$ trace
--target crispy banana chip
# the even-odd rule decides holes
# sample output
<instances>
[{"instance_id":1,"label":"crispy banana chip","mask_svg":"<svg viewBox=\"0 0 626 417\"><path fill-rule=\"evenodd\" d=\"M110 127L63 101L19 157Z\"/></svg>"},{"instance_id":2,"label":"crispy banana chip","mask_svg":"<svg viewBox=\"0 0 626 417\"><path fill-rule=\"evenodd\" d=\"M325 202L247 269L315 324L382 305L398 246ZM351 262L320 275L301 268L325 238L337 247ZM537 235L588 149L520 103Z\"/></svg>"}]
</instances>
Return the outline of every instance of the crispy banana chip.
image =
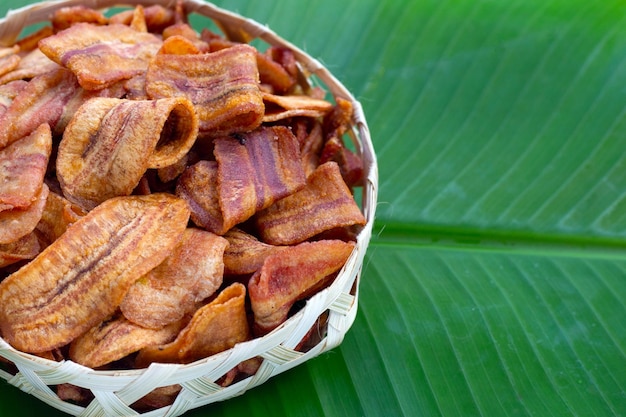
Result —
<instances>
[{"instance_id":1,"label":"crispy banana chip","mask_svg":"<svg viewBox=\"0 0 626 417\"><path fill-rule=\"evenodd\" d=\"M222 284L224 269L223 254L229 242L224 238L200 229L188 228L185 232L181 241L168 257L163 262L137 281L129 290L120 307L124 316L135 324L150 328L157 329L180 320L186 315L194 312L197 304L213 294Z\"/></svg>"},{"instance_id":2,"label":"crispy banana chip","mask_svg":"<svg viewBox=\"0 0 626 417\"><path fill-rule=\"evenodd\" d=\"M16 69L21 61L21 57L16 53L6 56L0 57L0 77Z\"/></svg>"},{"instance_id":3,"label":"crispy banana chip","mask_svg":"<svg viewBox=\"0 0 626 417\"><path fill-rule=\"evenodd\" d=\"M36 230L40 239L46 247L60 237L67 229L71 225L88 213L79 206L72 203L59 194L51 191L49 194L40 220L36 227Z\"/></svg>"},{"instance_id":4,"label":"crispy banana chip","mask_svg":"<svg viewBox=\"0 0 626 417\"><path fill-rule=\"evenodd\" d=\"M234 227L223 236L228 240L229 244L224 254L224 272L228 275L244 275L253 273L260 269L267 257L272 254L285 248L284 246L278 246L270 245L260 241L254 236L236 227Z\"/></svg>"},{"instance_id":5,"label":"crispy banana chip","mask_svg":"<svg viewBox=\"0 0 626 417\"><path fill-rule=\"evenodd\" d=\"M47 124L41 124L33 133L10 145L0 151L0 212L7 210L20 209L26 209L34 202L41 189L52 149L52 140L50 128Z\"/></svg>"},{"instance_id":6,"label":"crispy banana chip","mask_svg":"<svg viewBox=\"0 0 626 417\"><path fill-rule=\"evenodd\" d=\"M328 162L318 167L308 178L306 187L278 201L268 208L258 213L255 217L255 222L261 238L264 242L276 245L289 245L301 242L325 231L340 227L365 224L366 220L361 212L340 173L338 165L334 162Z\"/></svg>"},{"instance_id":7,"label":"crispy banana chip","mask_svg":"<svg viewBox=\"0 0 626 417\"><path fill-rule=\"evenodd\" d=\"M32 259L40 252L41 248L37 237L34 233L30 233L12 243L4 244L0 244L0 269L20 261Z\"/></svg>"},{"instance_id":8,"label":"crispy banana chip","mask_svg":"<svg viewBox=\"0 0 626 417\"><path fill-rule=\"evenodd\" d=\"M132 353L149 346L166 344L174 340L186 323L182 320L157 329L148 329L131 322L121 315L115 315L109 320L105 320L71 342L69 352L70 359L87 367L96 368L100 367L123 358Z\"/></svg>"},{"instance_id":9,"label":"crispy banana chip","mask_svg":"<svg viewBox=\"0 0 626 417\"><path fill-rule=\"evenodd\" d=\"M19 239L32 232L36 227L42 216L46 202L49 193L49 189L46 184L43 184L38 191L32 204L26 208L20 209L5 210L0 212L0 244L4 244L11 243Z\"/></svg>"},{"instance_id":10,"label":"crispy banana chip","mask_svg":"<svg viewBox=\"0 0 626 417\"><path fill-rule=\"evenodd\" d=\"M59 146L56 164L58 178L64 194L68 199L88 209L112 197L131 194L148 168L158 168L174 164L188 152L197 137L198 122L193 106L186 98L151 100L132 100L108 98L93 98L82 105L68 125Z\"/></svg>"},{"instance_id":11,"label":"crispy banana chip","mask_svg":"<svg viewBox=\"0 0 626 417\"><path fill-rule=\"evenodd\" d=\"M209 45L203 41L194 29L187 23L180 23L168 27L163 32L164 44L173 37L187 39L187 47L192 46L188 53L195 54L202 52L209 52ZM162 51L159 53L172 53ZM179 49L177 53L177 54L181 54Z\"/></svg>"},{"instance_id":12,"label":"crispy banana chip","mask_svg":"<svg viewBox=\"0 0 626 417\"><path fill-rule=\"evenodd\" d=\"M83 5L74 6L62 7L54 12L50 20L55 31L62 31L77 23L90 23L98 25L104 25L109 22L105 15L101 12Z\"/></svg>"},{"instance_id":13,"label":"crispy banana chip","mask_svg":"<svg viewBox=\"0 0 626 417\"><path fill-rule=\"evenodd\" d=\"M200 120L200 131L213 136L227 135L236 132L243 132L253 130L261 124L264 112L264 106L259 86L259 77L256 61L256 49L248 45L237 45L230 48L207 54L174 55L170 54L158 54L150 64L146 77L146 90L151 98L186 96L195 104Z\"/></svg>"},{"instance_id":14,"label":"crispy banana chip","mask_svg":"<svg viewBox=\"0 0 626 417\"><path fill-rule=\"evenodd\" d=\"M300 124L297 126L303 126L298 130L303 132L300 136L298 134L303 166L307 177L314 172L316 168L320 165L320 157L319 159L320 152L324 144L324 140L322 127L319 122L315 122L310 130Z\"/></svg>"},{"instance_id":15,"label":"crispy banana chip","mask_svg":"<svg viewBox=\"0 0 626 417\"><path fill-rule=\"evenodd\" d=\"M293 193L305 185L306 179L301 161L297 139L288 128L281 126L274 127L262 127L246 134L216 138L214 152L218 165L218 187L219 201L225 225L227 230L253 216L256 212Z\"/></svg>"},{"instance_id":16,"label":"crispy banana chip","mask_svg":"<svg viewBox=\"0 0 626 417\"><path fill-rule=\"evenodd\" d=\"M18 46L20 51L20 55L24 55L38 49L38 43L41 39L45 38L54 34L54 29L50 26L46 25L26 36L22 38L16 42L16 46Z\"/></svg>"},{"instance_id":17,"label":"crispy banana chip","mask_svg":"<svg viewBox=\"0 0 626 417\"><path fill-rule=\"evenodd\" d=\"M322 117L331 111L333 107L332 103L324 100L304 95L290 95L288 96L263 93L263 98L266 110L263 119L264 123L273 122L292 117L311 117L313 118Z\"/></svg>"},{"instance_id":18,"label":"crispy banana chip","mask_svg":"<svg viewBox=\"0 0 626 417\"><path fill-rule=\"evenodd\" d=\"M81 86L88 90L100 89L111 85L118 81L130 78L146 71L149 62L160 48L162 41L153 34L141 32L122 24L115 24L100 26L88 23L76 23L69 28L54 35L41 40L39 44L40 50L53 61L71 70L77 77Z\"/></svg>"},{"instance_id":19,"label":"crispy banana chip","mask_svg":"<svg viewBox=\"0 0 626 417\"><path fill-rule=\"evenodd\" d=\"M355 246L354 242L345 242L337 240L323 240L314 242L306 242L290 247L269 256L265 261L262 268L253 275L249 282L248 287L252 310L254 314L255 334L260 335L267 333L282 324L287 318L290 310L295 302L309 296L312 290L327 277L336 272L343 266Z\"/></svg>"},{"instance_id":20,"label":"crispy banana chip","mask_svg":"<svg viewBox=\"0 0 626 417\"><path fill-rule=\"evenodd\" d=\"M188 202L191 213L190 218L196 225L221 236L230 228L225 225L220 207L217 189L217 183L218 173L217 162L202 160L186 168L177 182L176 189L176 195Z\"/></svg>"},{"instance_id":21,"label":"crispy banana chip","mask_svg":"<svg viewBox=\"0 0 626 417\"><path fill-rule=\"evenodd\" d=\"M53 130L63 114L64 108L67 103L76 93L79 86L74 75L65 69L60 68L56 70L40 75L31 80L25 88L21 90L4 113L0 118L0 149L25 136L30 134L42 124L47 123Z\"/></svg>"},{"instance_id":22,"label":"crispy banana chip","mask_svg":"<svg viewBox=\"0 0 626 417\"><path fill-rule=\"evenodd\" d=\"M139 352L136 361L138 367L144 367L154 362L169 363L189 363L231 348L236 344L248 340L249 336L249 330L245 308L246 287L239 283L234 283L220 292L218 296L213 301L197 310L188 325L183 329L175 340L169 344L144 348Z\"/></svg>"},{"instance_id":23,"label":"crispy banana chip","mask_svg":"<svg viewBox=\"0 0 626 417\"><path fill-rule=\"evenodd\" d=\"M15 98L28 84L28 82L21 80L17 80L8 83L0 85L0 118L4 114Z\"/></svg>"},{"instance_id":24,"label":"crispy banana chip","mask_svg":"<svg viewBox=\"0 0 626 417\"><path fill-rule=\"evenodd\" d=\"M5 84L12 81L21 80L29 80L35 77L62 68L58 64L51 60L38 49L34 49L22 57L17 67L13 70L0 77L0 84Z\"/></svg>"},{"instance_id":25,"label":"crispy banana chip","mask_svg":"<svg viewBox=\"0 0 626 417\"><path fill-rule=\"evenodd\" d=\"M0 283L0 327L3 338L17 349L27 352L41 352L65 345L109 316L116 310L129 288L137 279L162 262L180 240L187 224L189 212L184 201L167 194L153 194L149 196L135 196L114 198L106 201L75 223L58 239L33 260Z\"/></svg>"},{"instance_id":26,"label":"crispy banana chip","mask_svg":"<svg viewBox=\"0 0 626 417\"><path fill-rule=\"evenodd\" d=\"M297 75L297 69L295 66L295 59L292 52L284 48L273 47L268 49L265 53L257 53L257 63L260 76L260 80L262 84L271 86L271 92L278 94L285 94L296 85ZM289 61L286 67L281 63Z\"/></svg>"},{"instance_id":27,"label":"crispy banana chip","mask_svg":"<svg viewBox=\"0 0 626 417\"><path fill-rule=\"evenodd\" d=\"M151 6L143 7L143 13L147 28L148 31L154 33L161 33L166 28L176 23L176 14L174 10L166 8L160 5L153 5ZM110 17L109 22L112 24L124 24L130 26L136 13L136 9L141 6L136 6L135 9L122 11Z\"/></svg>"}]
</instances>

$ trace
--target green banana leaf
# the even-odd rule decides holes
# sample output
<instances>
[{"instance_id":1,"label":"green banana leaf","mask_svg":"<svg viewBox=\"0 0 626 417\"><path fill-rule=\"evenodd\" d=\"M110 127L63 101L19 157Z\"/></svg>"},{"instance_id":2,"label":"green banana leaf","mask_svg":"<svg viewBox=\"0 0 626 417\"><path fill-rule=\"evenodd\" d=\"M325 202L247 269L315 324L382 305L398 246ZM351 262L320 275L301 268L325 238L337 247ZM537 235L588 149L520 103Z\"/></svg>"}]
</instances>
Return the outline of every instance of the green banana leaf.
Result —
<instances>
[{"instance_id":1,"label":"green banana leaf","mask_svg":"<svg viewBox=\"0 0 626 417\"><path fill-rule=\"evenodd\" d=\"M324 63L362 102L378 157L380 180L375 232L363 267L357 319L341 346L279 376L237 398L188 412L189 416L591 416L626 415L626 3L620 0L319 0L310 2L226 0L214 3L265 24ZM0 416L63 415L3 382L0 386ZM25 0L2 1L0 13L27 4Z\"/></svg>"}]
</instances>

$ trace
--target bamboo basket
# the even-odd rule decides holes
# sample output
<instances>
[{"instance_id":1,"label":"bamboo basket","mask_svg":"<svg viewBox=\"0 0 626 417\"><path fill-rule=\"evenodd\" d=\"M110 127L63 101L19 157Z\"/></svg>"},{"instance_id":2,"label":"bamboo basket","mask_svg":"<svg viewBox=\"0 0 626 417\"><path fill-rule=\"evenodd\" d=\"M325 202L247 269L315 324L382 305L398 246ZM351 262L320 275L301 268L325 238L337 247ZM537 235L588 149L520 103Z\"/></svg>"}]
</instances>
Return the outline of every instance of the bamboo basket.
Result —
<instances>
[{"instance_id":1,"label":"bamboo basket","mask_svg":"<svg viewBox=\"0 0 626 417\"><path fill-rule=\"evenodd\" d=\"M68 414L78 416L179 416L192 409L237 396L277 375L338 346L355 320L358 304L358 287L365 253L371 237L377 198L378 176L376 159L367 123L361 105L344 86L318 61L265 26L254 21L200 0L182 0L187 13L201 15L210 19L232 40L241 41L259 38L269 45L287 47L295 53L304 80L312 80L334 97L341 97L352 102L355 112L353 128L348 133L358 154L363 158L365 170L365 180L360 201L367 223L359 233L354 251L333 283L306 301L306 305L279 327L265 336L241 343L231 349L190 364L153 364L147 368L116 371L94 370L68 360L56 362L18 351L0 337L0 356L15 365L16 373L0 370L0 377L51 406ZM110 7L160 4L166 7L175 7L176 0L63 0L37 3L8 13L0 22L0 45L9 46L15 42L24 28L48 20L53 12L62 7L83 5L96 9L106 9ZM156 388L177 384L183 388L171 405L143 413L131 408L132 404ZM215 382L242 361L261 356L263 361L256 374L226 387ZM61 400L54 391L55 385L67 383L92 391L93 399L86 407ZM322 339L309 350L303 353L294 349L313 326L327 316L321 331Z\"/></svg>"}]
</instances>

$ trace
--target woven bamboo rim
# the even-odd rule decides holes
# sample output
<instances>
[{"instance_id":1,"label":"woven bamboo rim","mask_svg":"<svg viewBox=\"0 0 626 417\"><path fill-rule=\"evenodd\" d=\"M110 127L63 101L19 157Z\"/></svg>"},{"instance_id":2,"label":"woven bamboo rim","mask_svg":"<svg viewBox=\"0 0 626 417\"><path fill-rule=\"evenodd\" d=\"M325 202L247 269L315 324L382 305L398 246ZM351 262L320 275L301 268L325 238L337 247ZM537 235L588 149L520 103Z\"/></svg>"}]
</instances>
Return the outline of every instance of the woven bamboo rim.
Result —
<instances>
[{"instance_id":1,"label":"woven bamboo rim","mask_svg":"<svg viewBox=\"0 0 626 417\"><path fill-rule=\"evenodd\" d=\"M297 47L280 37L266 26L200 0L182 0L186 11L210 18L233 40L260 39L270 45L290 48L295 54L304 75L308 78L315 76L331 95L351 101L355 110L354 125L350 135L365 164L365 180L361 203L367 223L357 237L356 247L333 284L308 300L305 307L268 335L237 345L231 349L187 365L169 364L153 364L146 369L114 371L94 370L71 361L56 362L18 351L0 338L0 356L12 362L18 370L15 374L0 370L0 378L67 414L78 416L125 416L168 417L179 416L189 410L239 395L271 378L339 345L355 320L358 304L358 286L365 253L371 237L377 199L378 177L376 158L362 106L342 84L319 62ZM9 12L0 22L0 45L10 46L18 39L23 28L36 23L47 21L53 12L62 7L83 5L96 9L105 9L109 7L159 4L166 7L174 7L177 0L62 0L42 2ZM142 414L129 406L156 388L174 384L182 385L182 389L173 404ZM259 356L265 359L256 374L225 388L215 382L242 361ZM85 407L62 401L51 388L61 383L68 383L90 390L94 396L93 401ZM327 312L328 318L323 339L305 353L294 350L312 326Z\"/></svg>"}]
</instances>

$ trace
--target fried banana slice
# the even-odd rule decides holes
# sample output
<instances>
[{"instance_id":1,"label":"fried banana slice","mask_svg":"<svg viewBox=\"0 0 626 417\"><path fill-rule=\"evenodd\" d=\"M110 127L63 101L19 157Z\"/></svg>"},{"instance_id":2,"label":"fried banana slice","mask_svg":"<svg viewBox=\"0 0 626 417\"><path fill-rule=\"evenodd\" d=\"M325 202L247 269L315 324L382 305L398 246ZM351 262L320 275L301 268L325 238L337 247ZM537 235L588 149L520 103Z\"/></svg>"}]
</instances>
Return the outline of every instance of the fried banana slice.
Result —
<instances>
[{"instance_id":1,"label":"fried banana slice","mask_svg":"<svg viewBox=\"0 0 626 417\"><path fill-rule=\"evenodd\" d=\"M26 208L20 209L5 210L0 212L0 244L4 244L11 243L19 239L32 232L36 227L42 216L46 202L49 193L49 189L46 184L43 184L38 191L32 204Z\"/></svg>"},{"instance_id":2,"label":"fried banana slice","mask_svg":"<svg viewBox=\"0 0 626 417\"><path fill-rule=\"evenodd\" d=\"M249 339L249 330L245 307L246 287L240 283L234 283L220 292L216 299L197 310L189 323L180 333L174 341L169 344L144 348L139 353L136 360L137 367L144 367L154 362L169 363L189 363L231 348L236 344Z\"/></svg>"},{"instance_id":3,"label":"fried banana slice","mask_svg":"<svg viewBox=\"0 0 626 417\"><path fill-rule=\"evenodd\" d=\"M30 80L35 77L63 67L51 60L38 49L34 49L22 57L17 67L13 70L0 77L0 84L5 84L12 81L21 80Z\"/></svg>"},{"instance_id":4,"label":"fried banana slice","mask_svg":"<svg viewBox=\"0 0 626 417\"><path fill-rule=\"evenodd\" d=\"M92 328L71 342L69 352L70 359L87 367L96 368L100 367L123 358L132 353L149 346L166 344L173 341L186 323L182 320L157 329L148 329L131 322L121 315L117 315L108 320L106 320Z\"/></svg>"},{"instance_id":5,"label":"fried banana slice","mask_svg":"<svg viewBox=\"0 0 626 417\"><path fill-rule=\"evenodd\" d=\"M288 128L281 126L262 127L246 134L216 138L214 152L218 165L218 187L219 201L226 229L230 228L250 218L258 211L304 187L306 179L301 161L297 139Z\"/></svg>"},{"instance_id":6,"label":"fried banana slice","mask_svg":"<svg viewBox=\"0 0 626 417\"><path fill-rule=\"evenodd\" d=\"M143 13L147 28L148 31L154 33L161 33L166 28L174 24L176 20L176 12L172 9L166 8L160 5L153 5L151 6L143 7ZM114 24L120 24L131 25L133 18L136 13L136 9L141 6L136 6L135 9L122 11L110 17L109 23Z\"/></svg>"},{"instance_id":7,"label":"fried banana slice","mask_svg":"<svg viewBox=\"0 0 626 417\"><path fill-rule=\"evenodd\" d=\"M261 84L271 86L271 91L277 94L285 94L296 85L297 77L297 72L296 61L292 51L286 48L274 47L270 47L266 52L257 54L257 63L259 70Z\"/></svg>"},{"instance_id":8,"label":"fried banana slice","mask_svg":"<svg viewBox=\"0 0 626 417\"><path fill-rule=\"evenodd\" d=\"M0 151L0 212L7 210L20 209L26 209L34 202L41 189L52 149L52 140L50 128L47 124L42 124L31 134L12 144Z\"/></svg>"},{"instance_id":9,"label":"fried banana slice","mask_svg":"<svg viewBox=\"0 0 626 417\"><path fill-rule=\"evenodd\" d=\"M34 233L30 233L14 242L6 244L0 244L0 268L2 268L20 261L32 259L40 252L41 248L37 237Z\"/></svg>"},{"instance_id":10,"label":"fried banana slice","mask_svg":"<svg viewBox=\"0 0 626 417\"><path fill-rule=\"evenodd\" d=\"M332 103L325 100L319 99L304 95L279 95L263 93L263 98L266 110L263 119L264 123L275 122L284 119L294 117L313 117L311 118L323 117L331 111L333 107Z\"/></svg>"},{"instance_id":11,"label":"fried banana slice","mask_svg":"<svg viewBox=\"0 0 626 417\"><path fill-rule=\"evenodd\" d=\"M28 82L21 80L17 80L8 83L0 85L0 118L4 114L15 98L28 84Z\"/></svg>"},{"instance_id":12,"label":"fried banana slice","mask_svg":"<svg viewBox=\"0 0 626 417\"><path fill-rule=\"evenodd\" d=\"M270 245L260 241L254 236L234 226L223 236L228 240L229 244L224 253L224 273L228 275L244 275L253 273L260 269L267 257L272 254L285 248L284 246L278 246Z\"/></svg>"},{"instance_id":13,"label":"fried banana slice","mask_svg":"<svg viewBox=\"0 0 626 417\"><path fill-rule=\"evenodd\" d=\"M183 199L188 203L191 213L190 217L194 224L218 235L223 235L229 228L224 222L219 202L219 198L217 189L218 167L215 161L200 160L196 163L186 168L178 179L175 191L176 195Z\"/></svg>"},{"instance_id":14,"label":"fried banana slice","mask_svg":"<svg viewBox=\"0 0 626 417\"><path fill-rule=\"evenodd\" d=\"M229 242L222 237L200 229L188 228L177 246L163 262L137 281L129 290L120 307L124 316L135 324L148 328L158 329L180 320L186 315L194 312L198 303L212 295L222 284L224 269L223 254Z\"/></svg>"},{"instance_id":15,"label":"fried banana slice","mask_svg":"<svg viewBox=\"0 0 626 417\"><path fill-rule=\"evenodd\" d=\"M141 276L162 262L180 240L187 225L189 211L184 201L170 194L154 194L147 196L135 196L114 198L106 201L75 223L58 239L44 250L33 260L0 283L0 328L3 338L17 349L27 352L41 352L63 346L114 313L131 285Z\"/></svg>"},{"instance_id":16,"label":"fried banana slice","mask_svg":"<svg viewBox=\"0 0 626 417\"><path fill-rule=\"evenodd\" d=\"M150 33L140 32L123 24L112 24L104 26L100 26L89 23L76 23L69 28L39 41L39 48L45 55L58 64L68 68L76 75L81 86L89 91L104 88L122 80L127 79L146 71L149 62L160 48L162 41L156 36Z\"/></svg>"},{"instance_id":17,"label":"fried banana slice","mask_svg":"<svg viewBox=\"0 0 626 417\"><path fill-rule=\"evenodd\" d=\"M151 98L186 96L195 104L200 120L200 132L213 136L227 135L236 132L247 132L261 125L264 112L264 105L259 86L259 76L256 61L256 49L248 45L238 45L212 53L183 55L171 54L158 54L150 64L146 77L146 90Z\"/></svg>"},{"instance_id":18,"label":"fried banana slice","mask_svg":"<svg viewBox=\"0 0 626 417\"><path fill-rule=\"evenodd\" d=\"M9 55L0 57L0 77L5 75L5 74L9 73L17 68L21 60L20 56L16 53Z\"/></svg>"},{"instance_id":19,"label":"fried banana slice","mask_svg":"<svg viewBox=\"0 0 626 417\"><path fill-rule=\"evenodd\" d=\"M59 146L56 166L59 181L65 197L89 210L109 198L131 194L148 168L159 168L173 164L183 157L189 150L197 137L198 121L192 103L183 97L169 99L149 100L132 100L109 98L93 98L82 105L68 125Z\"/></svg>"},{"instance_id":20,"label":"fried banana slice","mask_svg":"<svg viewBox=\"0 0 626 417\"><path fill-rule=\"evenodd\" d=\"M338 165L334 162L328 162L318 167L308 178L306 187L278 201L268 208L256 214L255 221L261 240L267 243L277 245L289 245L301 242L321 233L335 228L356 225L364 225L366 221L341 175Z\"/></svg>"},{"instance_id":21,"label":"fried banana slice","mask_svg":"<svg viewBox=\"0 0 626 417\"><path fill-rule=\"evenodd\" d=\"M88 213L79 206L72 203L59 194L51 191L48 195L44 209L40 220L36 227L37 234L42 243L47 246L59 238L67 229L71 225Z\"/></svg>"},{"instance_id":22,"label":"fried banana slice","mask_svg":"<svg viewBox=\"0 0 626 417\"><path fill-rule=\"evenodd\" d=\"M269 256L265 261L261 269L254 274L249 282L248 287L252 310L254 314L254 327L255 335L264 335L280 325L287 319L290 310L294 303L310 295L325 278L338 271L344 264L355 246L354 242L345 242L337 240L324 240L313 242L306 242L290 247Z\"/></svg>"},{"instance_id":23,"label":"fried banana slice","mask_svg":"<svg viewBox=\"0 0 626 417\"><path fill-rule=\"evenodd\" d=\"M83 5L76 6L63 7L55 11L50 19L53 29L58 32L66 29L77 23L91 23L97 25L104 25L108 23L107 17L101 12L92 8L87 7Z\"/></svg>"},{"instance_id":24,"label":"fried banana slice","mask_svg":"<svg viewBox=\"0 0 626 417\"><path fill-rule=\"evenodd\" d=\"M70 71L61 68L38 76L31 80L26 87L21 90L4 113L0 118L0 149L31 133L42 124L46 122L53 130L63 114L64 108L67 103L76 93L79 87L75 77Z\"/></svg>"}]
</instances>

